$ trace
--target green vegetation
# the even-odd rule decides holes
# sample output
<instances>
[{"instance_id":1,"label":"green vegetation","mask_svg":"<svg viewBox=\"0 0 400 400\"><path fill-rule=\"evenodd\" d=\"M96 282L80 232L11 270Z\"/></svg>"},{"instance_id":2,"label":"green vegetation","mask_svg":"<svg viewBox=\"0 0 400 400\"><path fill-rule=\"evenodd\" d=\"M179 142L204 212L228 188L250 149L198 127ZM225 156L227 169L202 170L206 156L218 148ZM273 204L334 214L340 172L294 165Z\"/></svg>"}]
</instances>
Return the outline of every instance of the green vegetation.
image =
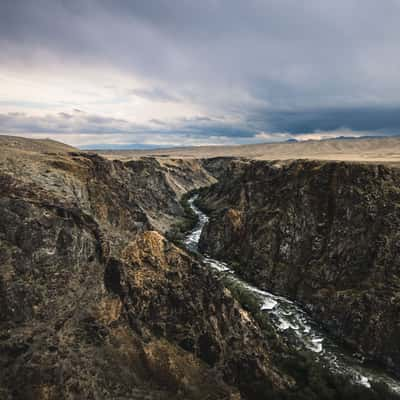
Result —
<instances>
[{"instance_id":1,"label":"green vegetation","mask_svg":"<svg viewBox=\"0 0 400 400\"><path fill-rule=\"evenodd\" d=\"M191 208L188 200L195 194L197 193L197 190L195 189L184 194L181 199L180 203L184 211L184 215L180 221L172 226L170 230L166 234L167 239L171 241L181 248L183 246L182 242L184 238L186 233L193 229L198 221L198 217Z\"/></svg>"},{"instance_id":2,"label":"green vegetation","mask_svg":"<svg viewBox=\"0 0 400 400\"><path fill-rule=\"evenodd\" d=\"M268 313L261 310L262 301L260 297L246 287L239 281L229 274L224 274L222 278L225 287L229 289L232 295L241 305L246 311L248 311L261 328L270 346L275 348L279 352L280 348L285 345L279 337Z\"/></svg>"},{"instance_id":3,"label":"green vegetation","mask_svg":"<svg viewBox=\"0 0 400 400\"><path fill-rule=\"evenodd\" d=\"M207 195L210 191L217 184L212 184L214 185L204 187L197 189L196 194L197 192L198 196L194 203L202 212L208 215L210 215L213 211L213 210L209 208L204 200L207 196Z\"/></svg>"},{"instance_id":4,"label":"green vegetation","mask_svg":"<svg viewBox=\"0 0 400 400\"><path fill-rule=\"evenodd\" d=\"M278 355L281 361L281 368L296 379L297 387L293 392L285 393L278 398L284 400L392 400L399 399L399 396L391 392L386 384L378 383L373 384L370 389L364 386L351 382L347 376L336 374L331 371L320 361L315 360L311 353L292 352L292 354Z\"/></svg>"},{"instance_id":5,"label":"green vegetation","mask_svg":"<svg viewBox=\"0 0 400 400\"><path fill-rule=\"evenodd\" d=\"M312 352L301 351L287 341L278 334L268 312L261 311L262 298L247 288L230 274L221 273L221 279L226 287L230 290L233 296L252 317L260 327L271 350L271 357L276 365L282 372L295 379L296 385L292 390L279 393L273 392L269 385L255 383L251 388L247 388L251 394L250 398L264 398L280 400L400 400L399 396L391 392L385 383L373 383L371 389L351 382L347 376L333 373L323 361L317 359ZM185 212L184 220L174 226L168 234L168 238L181 246L185 233L194 228L197 221L197 217L190 207L188 200L192 196L209 188L206 188L190 192L182 197L181 204ZM242 276L246 276L246 266L239 262L231 262L231 268ZM210 210L202 203L201 194L194 204L209 215Z\"/></svg>"},{"instance_id":6,"label":"green vegetation","mask_svg":"<svg viewBox=\"0 0 400 400\"><path fill-rule=\"evenodd\" d=\"M225 274L222 279L224 284L231 292L233 296L242 306L245 310L249 311L253 315L257 314L261 306L261 298L248 289L239 281L234 278L229 274Z\"/></svg>"},{"instance_id":7,"label":"green vegetation","mask_svg":"<svg viewBox=\"0 0 400 400\"><path fill-rule=\"evenodd\" d=\"M352 383L346 376L333 373L321 360L317 360L313 353L299 350L282 339L277 333L267 312L260 311L261 298L230 275L223 273L221 278L224 284L231 292L234 298L241 304L244 309L250 313L263 331L266 339L271 349L271 354L275 364L282 371L296 380L296 386L292 391L280 393L271 393L269 388L253 386L254 395L264 399L267 394L269 399L282 400L399 400L400 396L392 393L384 383L372 383L370 389L358 384Z\"/></svg>"}]
</instances>

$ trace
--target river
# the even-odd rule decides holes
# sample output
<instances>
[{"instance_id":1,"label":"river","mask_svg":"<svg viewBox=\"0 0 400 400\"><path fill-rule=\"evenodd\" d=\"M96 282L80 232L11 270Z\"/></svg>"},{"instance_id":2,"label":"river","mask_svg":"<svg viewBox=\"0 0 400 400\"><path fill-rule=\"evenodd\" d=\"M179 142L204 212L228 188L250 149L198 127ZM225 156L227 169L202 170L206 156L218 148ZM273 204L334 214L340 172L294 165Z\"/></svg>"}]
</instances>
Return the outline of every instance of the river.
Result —
<instances>
[{"instance_id":1,"label":"river","mask_svg":"<svg viewBox=\"0 0 400 400\"><path fill-rule=\"evenodd\" d=\"M400 394L400 382L394 379L383 370L366 366L363 362L362 358L345 350L320 328L300 305L282 296L278 296L266 291L258 289L237 277L227 264L203 254L203 261L206 266L222 273L229 274L231 279L245 287L259 298L261 310L270 313L271 318L280 334L289 337L294 335L299 346L313 353L317 359L325 363L333 373L345 375L354 382L367 387L371 387L371 382L384 382L395 392ZM198 252L198 244L203 227L208 222L208 217L194 205L196 194L188 201L191 207L198 217L198 222L194 229L185 236L184 244L191 251Z\"/></svg>"}]
</instances>

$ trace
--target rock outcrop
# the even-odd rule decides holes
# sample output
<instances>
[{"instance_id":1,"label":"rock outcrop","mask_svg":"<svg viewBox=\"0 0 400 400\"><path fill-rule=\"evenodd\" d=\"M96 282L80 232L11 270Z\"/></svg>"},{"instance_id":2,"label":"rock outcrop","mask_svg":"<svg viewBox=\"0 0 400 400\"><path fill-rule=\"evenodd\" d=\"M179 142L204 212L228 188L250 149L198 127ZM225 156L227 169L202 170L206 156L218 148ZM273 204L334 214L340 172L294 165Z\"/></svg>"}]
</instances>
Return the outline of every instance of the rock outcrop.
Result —
<instances>
[{"instance_id":1,"label":"rock outcrop","mask_svg":"<svg viewBox=\"0 0 400 400\"><path fill-rule=\"evenodd\" d=\"M288 296L304 304L316 319L346 343L369 358L380 361L400 374L400 228L400 171L383 166L328 162L299 161L283 164L256 161L233 161L218 183L201 193L201 204L212 216L203 232L200 243L202 250L217 258L231 262L241 276L262 288Z\"/></svg>"},{"instance_id":2,"label":"rock outcrop","mask_svg":"<svg viewBox=\"0 0 400 400\"><path fill-rule=\"evenodd\" d=\"M257 323L232 297L219 280L190 256L167 241L162 235L173 222L183 217L183 210L179 202L180 195L190 189L212 183L213 179L197 161L181 161L145 159L124 163L78 152L46 152L11 147L2 149L0 157L0 398L5 400L24 399L222 399L259 398L261 393L278 391L293 385L293 379L278 370L270 360L270 350Z\"/></svg>"},{"instance_id":3,"label":"rock outcrop","mask_svg":"<svg viewBox=\"0 0 400 400\"><path fill-rule=\"evenodd\" d=\"M193 160L161 160L146 158L124 162L107 160L95 154L87 154L50 141L34 141L5 138L0 147L0 398L7 400L117 399L121 400L212 399L246 400L268 398L291 400L328 398L353 399L353 393L371 395L375 400L387 389L355 387L343 378L334 378L291 350L290 346L278 337L267 315L245 310L224 284L223 279L206 268L199 259L177 247L163 236L166 232L185 218L185 209L180 200L183 194L192 189L213 184L215 180L210 173L224 181L232 171L227 160L217 159L204 162ZM237 207L226 213L226 232L234 241L246 222L246 211ZM232 178L241 176L243 163L239 163ZM224 244L222 235L216 239L216 245ZM219 201L225 202L223 190Z\"/></svg>"}]
</instances>

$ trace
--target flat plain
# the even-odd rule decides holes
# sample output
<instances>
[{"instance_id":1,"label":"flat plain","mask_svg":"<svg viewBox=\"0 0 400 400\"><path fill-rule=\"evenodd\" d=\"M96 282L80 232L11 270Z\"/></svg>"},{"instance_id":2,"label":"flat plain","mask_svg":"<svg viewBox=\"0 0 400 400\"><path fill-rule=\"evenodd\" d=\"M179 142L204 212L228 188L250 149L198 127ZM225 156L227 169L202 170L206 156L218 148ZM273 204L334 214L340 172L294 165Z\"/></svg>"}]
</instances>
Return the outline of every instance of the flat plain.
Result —
<instances>
[{"instance_id":1,"label":"flat plain","mask_svg":"<svg viewBox=\"0 0 400 400\"><path fill-rule=\"evenodd\" d=\"M239 157L266 160L287 160L302 159L340 161L368 163L381 163L396 166L400 166L400 137L387 137L383 138L340 139L330 140L313 140L298 142L268 143L228 146L214 146L182 147L147 150L96 150L96 152L109 159L136 159L143 156L173 158L201 158L224 157Z\"/></svg>"}]
</instances>

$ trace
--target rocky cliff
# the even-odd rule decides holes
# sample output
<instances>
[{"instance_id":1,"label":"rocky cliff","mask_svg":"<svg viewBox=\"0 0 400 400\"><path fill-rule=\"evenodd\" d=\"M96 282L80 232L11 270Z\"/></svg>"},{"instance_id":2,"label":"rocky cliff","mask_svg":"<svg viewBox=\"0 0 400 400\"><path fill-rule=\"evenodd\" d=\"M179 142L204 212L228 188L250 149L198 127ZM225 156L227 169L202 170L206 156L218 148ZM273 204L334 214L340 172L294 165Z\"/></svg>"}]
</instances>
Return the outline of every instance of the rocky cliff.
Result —
<instances>
[{"instance_id":1,"label":"rocky cliff","mask_svg":"<svg viewBox=\"0 0 400 400\"><path fill-rule=\"evenodd\" d=\"M126 162L106 160L94 154L87 154L53 142L2 138L0 157L0 398L5 400L106 399L271 399L327 399L382 398L381 392L390 395L386 388L368 388L350 384L345 377L334 377L303 356L296 353L275 331L267 314L259 312L259 303L237 288L229 290L221 276L211 272L199 259L177 247L163 235L185 219L185 209L180 200L187 191L216 183L214 175L227 185L224 176L239 177L243 167L233 171L228 160L162 160L147 158ZM240 219L235 217L235 226L240 227ZM225 202L223 190L219 201Z\"/></svg>"},{"instance_id":2,"label":"rocky cliff","mask_svg":"<svg viewBox=\"0 0 400 400\"><path fill-rule=\"evenodd\" d=\"M230 261L241 276L262 288L286 295L303 303L317 320L346 343L369 358L380 361L400 374L400 354L400 224L400 171L377 165L366 165L346 163L299 161L283 164L258 161L232 161L218 183L201 193L200 203L212 216L203 233L200 242L202 250L217 258Z\"/></svg>"},{"instance_id":3,"label":"rocky cliff","mask_svg":"<svg viewBox=\"0 0 400 400\"><path fill-rule=\"evenodd\" d=\"M162 235L174 223L183 217L184 211L178 199L185 191L215 182L197 161L145 159L124 163L65 149L38 150L31 147L20 148L16 145L1 148L0 161L0 399L220 399L259 398L261 393L278 391L293 386L293 381L272 364L269 347L258 325L223 286L221 282L190 256L167 241Z\"/></svg>"}]
</instances>

